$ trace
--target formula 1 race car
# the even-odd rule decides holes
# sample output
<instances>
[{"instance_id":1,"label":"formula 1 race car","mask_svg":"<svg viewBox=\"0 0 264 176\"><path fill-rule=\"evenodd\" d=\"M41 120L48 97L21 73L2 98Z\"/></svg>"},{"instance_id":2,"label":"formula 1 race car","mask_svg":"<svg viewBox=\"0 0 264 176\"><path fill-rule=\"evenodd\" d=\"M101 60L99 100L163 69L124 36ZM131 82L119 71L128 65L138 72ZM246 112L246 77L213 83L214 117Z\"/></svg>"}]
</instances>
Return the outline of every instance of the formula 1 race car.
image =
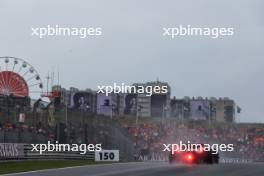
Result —
<instances>
[{"instance_id":1,"label":"formula 1 race car","mask_svg":"<svg viewBox=\"0 0 264 176\"><path fill-rule=\"evenodd\" d=\"M170 152L169 159L169 163L179 163L196 164L218 164L219 162L219 154L214 154L212 150L208 151L205 151L202 147L197 150L193 151L179 151L173 152L175 153Z\"/></svg>"}]
</instances>

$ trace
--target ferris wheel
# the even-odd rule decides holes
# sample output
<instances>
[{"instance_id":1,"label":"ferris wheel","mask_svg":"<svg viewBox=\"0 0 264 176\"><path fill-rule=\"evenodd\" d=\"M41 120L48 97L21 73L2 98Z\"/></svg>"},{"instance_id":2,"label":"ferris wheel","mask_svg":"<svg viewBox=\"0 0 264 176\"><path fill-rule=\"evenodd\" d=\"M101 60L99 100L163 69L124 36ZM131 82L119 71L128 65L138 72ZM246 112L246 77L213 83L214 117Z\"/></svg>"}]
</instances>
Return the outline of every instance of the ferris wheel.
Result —
<instances>
[{"instance_id":1,"label":"ferris wheel","mask_svg":"<svg viewBox=\"0 0 264 176\"><path fill-rule=\"evenodd\" d=\"M34 94L35 94L39 95L43 93L43 84L39 74L38 73L34 67L24 60L19 58L4 56L5 57L0 57L0 96L11 96L11 95L15 97L28 97Z\"/></svg>"}]
</instances>

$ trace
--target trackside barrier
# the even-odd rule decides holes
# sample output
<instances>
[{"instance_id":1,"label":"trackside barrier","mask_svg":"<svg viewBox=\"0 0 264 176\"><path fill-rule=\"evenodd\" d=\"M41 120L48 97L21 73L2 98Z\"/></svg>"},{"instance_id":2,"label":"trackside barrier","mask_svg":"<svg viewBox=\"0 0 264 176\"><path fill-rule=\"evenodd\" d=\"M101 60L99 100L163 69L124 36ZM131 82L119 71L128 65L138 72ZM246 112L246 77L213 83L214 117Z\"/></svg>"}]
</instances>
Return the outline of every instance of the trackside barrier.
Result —
<instances>
[{"instance_id":1,"label":"trackside barrier","mask_svg":"<svg viewBox=\"0 0 264 176\"><path fill-rule=\"evenodd\" d=\"M47 159L70 159L75 160L73 159L80 160L89 160L94 161L95 159L95 152L88 152L85 154L80 154L80 152L50 152L46 151L41 154L37 151L32 151L32 146L28 144L24 144L6 143L0 143L0 160L20 160Z\"/></svg>"},{"instance_id":2,"label":"trackside barrier","mask_svg":"<svg viewBox=\"0 0 264 176\"><path fill-rule=\"evenodd\" d=\"M222 158L221 160L220 158L220 163L251 163L254 161L249 159L234 158Z\"/></svg>"},{"instance_id":3,"label":"trackside barrier","mask_svg":"<svg viewBox=\"0 0 264 176\"><path fill-rule=\"evenodd\" d=\"M141 161L168 161L168 155L167 155L163 153L156 153L154 152L148 155L142 155L144 154L139 155L138 160Z\"/></svg>"}]
</instances>

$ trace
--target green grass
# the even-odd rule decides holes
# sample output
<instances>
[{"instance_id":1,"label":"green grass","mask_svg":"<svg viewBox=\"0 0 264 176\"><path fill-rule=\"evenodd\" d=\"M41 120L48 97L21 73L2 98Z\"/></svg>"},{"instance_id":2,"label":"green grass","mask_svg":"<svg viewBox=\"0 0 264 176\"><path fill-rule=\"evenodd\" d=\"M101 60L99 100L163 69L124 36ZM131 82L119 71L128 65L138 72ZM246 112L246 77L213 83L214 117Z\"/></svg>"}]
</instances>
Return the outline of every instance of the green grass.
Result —
<instances>
[{"instance_id":1,"label":"green grass","mask_svg":"<svg viewBox=\"0 0 264 176\"><path fill-rule=\"evenodd\" d=\"M17 161L5 162L1 163L0 161L0 174L14 173L21 172L31 171L38 170L50 169L68 167L77 166L81 166L91 164L97 164L93 161L81 160L33 160L29 161Z\"/></svg>"}]
</instances>

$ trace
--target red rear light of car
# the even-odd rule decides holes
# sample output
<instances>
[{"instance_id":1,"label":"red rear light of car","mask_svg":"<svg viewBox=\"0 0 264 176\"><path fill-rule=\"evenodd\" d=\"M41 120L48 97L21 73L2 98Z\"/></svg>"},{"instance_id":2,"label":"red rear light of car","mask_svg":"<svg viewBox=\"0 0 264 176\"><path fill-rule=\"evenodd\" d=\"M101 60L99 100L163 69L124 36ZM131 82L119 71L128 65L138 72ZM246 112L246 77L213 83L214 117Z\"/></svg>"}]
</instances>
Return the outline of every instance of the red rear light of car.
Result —
<instances>
[{"instance_id":1,"label":"red rear light of car","mask_svg":"<svg viewBox=\"0 0 264 176\"><path fill-rule=\"evenodd\" d=\"M190 153L188 153L187 155L186 153L185 160L188 162L192 162L194 159L194 155Z\"/></svg>"},{"instance_id":2,"label":"red rear light of car","mask_svg":"<svg viewBox=\"0 0 264 176\"><path fill-rule=\"evenodd\" d=\"M188 157L188 160L192 160L193 158L193 156L189 154L187 157Z\"/></svg>"}]
</instances>

